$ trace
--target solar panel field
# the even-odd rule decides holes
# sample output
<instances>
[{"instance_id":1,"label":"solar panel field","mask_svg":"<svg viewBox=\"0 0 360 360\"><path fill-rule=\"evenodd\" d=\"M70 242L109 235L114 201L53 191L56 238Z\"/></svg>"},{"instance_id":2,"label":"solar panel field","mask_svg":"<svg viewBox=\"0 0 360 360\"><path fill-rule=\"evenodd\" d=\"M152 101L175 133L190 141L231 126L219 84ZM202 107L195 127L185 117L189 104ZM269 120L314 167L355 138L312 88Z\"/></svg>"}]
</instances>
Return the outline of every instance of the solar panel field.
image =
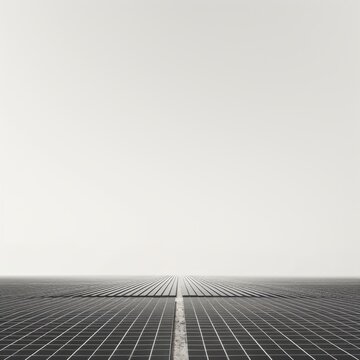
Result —
<instances>
[{"instance_id":1,"label":"solar panel field","mask_svg":"<svg viewBox=\"0 0 360 360\"><path fill-rule=\"evenodd\" d=\"M175 325L177 315L176 308L181 302L184 307L184 328L186 332L186 353L182 352L181 358L190 360L283 359L311 359L315 360L336 359L360 359L360 281L356 279L257 279L235 277L163 276L138 276L100 279L20 278L4 278L0 280L0 359L135 359L181 359L174 349L178 334Z\"/></svg>"}]
</instances>

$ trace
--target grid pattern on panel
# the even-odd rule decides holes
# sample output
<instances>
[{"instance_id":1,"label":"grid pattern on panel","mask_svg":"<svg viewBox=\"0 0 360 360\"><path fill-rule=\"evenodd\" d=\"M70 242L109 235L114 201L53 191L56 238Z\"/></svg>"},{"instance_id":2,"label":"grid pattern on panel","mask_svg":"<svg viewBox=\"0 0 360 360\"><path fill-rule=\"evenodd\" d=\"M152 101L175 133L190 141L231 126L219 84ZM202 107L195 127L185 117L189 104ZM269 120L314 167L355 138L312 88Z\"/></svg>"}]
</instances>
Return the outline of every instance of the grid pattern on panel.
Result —
<instances>
[{"instance_id":1,"label":"grid pattern on panel","mask_svg":"<svg viewBox=\"0 0 360 360\"><path fill-rule=\"evenodd\" d=\"M356 299L345 299L323 298L319 299L255 298L186 298L185 303L185 308L189 355L190 360L251 359L255 360L270 359L283 360L287 359L302 360L310 359L317 360L333 359L340 360L360 359L360 302Z\"/></svg>"},{"instance_id":2,"label":"grid pattern on panel","mask_svg":"<svg viewBox=\"0 0 360 360\"><path fill-rule=\"evenodd\" d=\"M174 307L174 299L168 298L66 298L12 299L10 303L9 298L0 300L0 359L62 359L132 359L136 360L151 359L165 360L170 358L173 333Z\"/></svg>"},{"instance_id":3,"label":"grid pattern on panel","mask_svg":"<svg viewBox=\"0 0 360 360\"><path fill-rule=\"evenodd\" d=\"M76 291L67 291L53 295L53 297L175 297L177 288L177 280L176 276L150 276L146 277L134 277L96 282L90 284Z\"/></svg>"}]
</instances>

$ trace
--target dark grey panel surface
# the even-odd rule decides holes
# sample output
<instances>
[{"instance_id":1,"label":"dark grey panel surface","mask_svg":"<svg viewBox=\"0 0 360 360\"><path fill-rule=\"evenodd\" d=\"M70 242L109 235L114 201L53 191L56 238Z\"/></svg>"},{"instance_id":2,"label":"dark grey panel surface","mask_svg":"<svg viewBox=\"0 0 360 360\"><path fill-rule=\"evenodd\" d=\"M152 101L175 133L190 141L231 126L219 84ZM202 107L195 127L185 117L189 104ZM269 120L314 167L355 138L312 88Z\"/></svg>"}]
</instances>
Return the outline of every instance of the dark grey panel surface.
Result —
<instances>
[{"instance_id":1,"label":"dark grey panel surface","mask_svg":"<svg viewBox=\"0 0 360 360\"><path fill-rule=\"evenodd\" d=\"M3 297L0 301L0 359L125 359L170 359L173 331L174 309L174 299L167 298L66 298L10 299Z\"/></svg>"},{"instance_id":2,"label":"dark grey panel surface","mask_svg":"<svg viewBox=\"0 0 360 360\"><path fill-rule=\"evenodd\" d=\"M319 360L336 359L340 360L351 359L360 359L360 299L346 299L322 298L318 299L258 298L186 298L185 303L186 322L190 360L252 359L256 360L269 359L281 360L290 359L299 360L314 359Z\"/></svg>"}]
</instances>

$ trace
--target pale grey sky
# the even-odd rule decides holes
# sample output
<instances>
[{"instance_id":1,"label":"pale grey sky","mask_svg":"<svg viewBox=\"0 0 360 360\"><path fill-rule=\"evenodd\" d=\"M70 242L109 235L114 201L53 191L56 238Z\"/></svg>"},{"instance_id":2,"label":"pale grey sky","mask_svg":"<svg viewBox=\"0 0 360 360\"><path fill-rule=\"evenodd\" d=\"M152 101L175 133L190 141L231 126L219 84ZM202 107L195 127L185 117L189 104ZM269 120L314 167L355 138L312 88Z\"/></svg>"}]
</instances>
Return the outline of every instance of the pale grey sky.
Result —
<instances>
[{"instance_id":1,"label":"pale grey sky","mask_svg":"<svg viewBox=\"0 0 360 360\"><path fill-rule=\"evenodd\" d=\"M360 83L360 2L356 0L184 0L170 1L8 0L0 3L0 275L196 273L200 274L342 276L360 276L360 176L359 107Z\"/></svg>"}]
</instances>

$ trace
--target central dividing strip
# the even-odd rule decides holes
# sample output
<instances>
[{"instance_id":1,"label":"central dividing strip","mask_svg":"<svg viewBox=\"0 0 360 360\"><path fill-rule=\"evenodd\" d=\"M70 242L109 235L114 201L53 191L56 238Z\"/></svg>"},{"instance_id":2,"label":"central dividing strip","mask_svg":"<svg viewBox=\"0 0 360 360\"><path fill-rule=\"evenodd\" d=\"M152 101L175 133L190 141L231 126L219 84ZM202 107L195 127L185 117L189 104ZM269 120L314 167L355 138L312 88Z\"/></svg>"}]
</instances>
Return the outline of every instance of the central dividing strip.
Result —
<instances>
[{"instance_id":1,"label":"central dividing strip","mask_svg":"<svg viewBox=\"0 0 360 360\"><path fill-rule=\"evenodd\" d=\"M187 339L186 328L185 314L184 307L184 302L181 291L180 282L178 280L177 295L175 301L175 307L176 305L175 314L174 334L173 349L173 360L189 360Z\"/></svg>"}]
</instances>

